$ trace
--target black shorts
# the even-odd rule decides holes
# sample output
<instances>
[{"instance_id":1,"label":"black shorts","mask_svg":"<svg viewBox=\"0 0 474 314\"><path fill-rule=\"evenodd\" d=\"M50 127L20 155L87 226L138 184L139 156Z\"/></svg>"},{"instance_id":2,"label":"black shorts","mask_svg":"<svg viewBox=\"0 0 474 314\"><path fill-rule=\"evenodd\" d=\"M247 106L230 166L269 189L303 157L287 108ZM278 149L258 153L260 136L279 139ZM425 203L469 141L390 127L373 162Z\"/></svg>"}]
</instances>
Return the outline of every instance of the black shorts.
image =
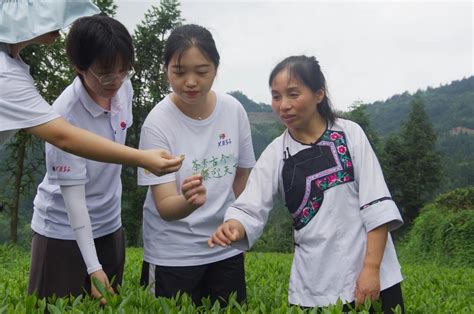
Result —
<instances>
[{"instance_id":1,"label":"black shorts","mask_svg":"<svg viewBox=\"0 0 474 314\"><path fill-rule=\"evenodd\" d=\"M87 269L76 241L74 240L63 240L45 237L37 233L33 232L31 262L29 278L28 294L35 294L40 298L50 297L54 294L59 297L63 297L68 295L79 296L85 292L90 293L91 284ZM94 240L99 261L104 271L111 282L114 277L112 286L115 290L122 282L125 259L125 241L123 229L121 228L113 233Z\"/></svg>"},{"instance_id":2,"label":"black shorts","mask_svg":"<svg viewBox=\"0 0 474 314\"><path fill-rule=\"evenodd\" d=\"M200 305L202 298L209 297L213 304L217 299L224 307L231 293L236 292L236 300L241 303L246 299L246 293L244 263L244 257L242 253L233 257L220 261L208 264L195 266L186 266L174 267L154 265L144 261L142 267L142 272L140 282L142 286L147 286L151 283L150 289L155 296L172 297L176 295L179 291L187 293L196 305Z\"/></svg>"},{"instance_id":3,"label":"black shorts","mask_svg":"<svg viewBox=\"0 0 474 314\"><path fill-rule=\"evenodd\" d=\"M401 308L401 313L403 314L405 313L403 297L402 296L401 284L398 283L393 286L383 290L380 293L380 299L382 307L382 312L385 314L393 314L392 308L394 308L399 304ZM349 312L355 308L355 302L350 302L350 306L344 305L342 310L344 313ZM372 306L368 313L376 313ZM306 310L310 308L304 307L299 307Z\"/></svg>"}]
</instances>

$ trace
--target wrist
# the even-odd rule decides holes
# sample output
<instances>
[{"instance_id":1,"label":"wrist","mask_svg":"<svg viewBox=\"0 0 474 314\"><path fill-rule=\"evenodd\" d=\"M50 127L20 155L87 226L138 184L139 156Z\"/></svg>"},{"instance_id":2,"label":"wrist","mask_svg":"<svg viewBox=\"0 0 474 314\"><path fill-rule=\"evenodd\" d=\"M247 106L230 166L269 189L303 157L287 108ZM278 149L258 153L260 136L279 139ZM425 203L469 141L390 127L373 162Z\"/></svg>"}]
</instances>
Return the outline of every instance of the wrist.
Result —
<instances>
[{"instance_id":1,"label":"wrist","mask_svg":"<svg viewBox=\"0 0 474 314\"><path fill-rule=\"evenodd\" d=\"M362 266L366 269L379 272L381 264L376 262L370 261L364 261L364 266Z\"/></svg>"},{"instance_id":2,"label":"wrist","mask_svg":"<svg viewBox=\"0 0 474 314\"><path fill-rule=\"evenodd\" d=\"M102 265L100 264L97 265L92 267L91 267L87 269L89 276L92 276L97 273L103 271Z\"/></svg>"}]
</instances>

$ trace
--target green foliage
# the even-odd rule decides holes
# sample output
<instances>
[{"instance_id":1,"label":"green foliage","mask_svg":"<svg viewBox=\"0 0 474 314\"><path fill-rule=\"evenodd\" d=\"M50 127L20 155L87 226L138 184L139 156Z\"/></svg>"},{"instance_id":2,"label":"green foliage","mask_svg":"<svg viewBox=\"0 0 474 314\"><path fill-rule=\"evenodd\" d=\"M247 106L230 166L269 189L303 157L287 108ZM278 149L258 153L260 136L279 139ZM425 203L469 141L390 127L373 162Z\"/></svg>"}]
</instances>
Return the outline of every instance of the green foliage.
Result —
<instances>
[{"instance_id":1,"label":"green foliage","mask_svg":"<svg viewBox=\"0 0 474 314\"><path fill-rule=\"evenodd\" d=\"M98 6L102 13L103 13L111 17L113 17L116 15L117 5L115 5L113 0L94 0L94 3Z\"/></svg>"},{"instance_id":2,"label":"green foliage","mask_svg":"<svg viewBox=\"0 0 474 314\"><path fill-rule=\"evenodd\" d=\"M444 265L474 267L474 187L464 189L460 189L441 195L432 203L424 207L415 222L407 237L407 243L402 248L401 253L404 258L410 261L428 261L435 264Z\"/></svg>"},{"instance_id":3,"label":"green foliage","mask_svg":"<svg viewBox=\"0 0 474 314\"><path fill-rule=\"evenodd\" d=\"M420 91L413 95L406 92L400 95L395 95L384 101L380 101L367 105L366 110L371 120L372 125L379 135L383 138L400 131L404 120L408 117L413 100L417 97L422 97L426 106L426 112L433 125L433 129L440 135L437 144L437 148L443 155L441 164L446 165L442 171L443 179L436 191L440 193L456 188L473 185L474 179L474 135L465 134L455 135L449 134L453 128L462 127L474 129L474 76L458 80L447 85Z\"/></svg>"},{"instance_id":4,"label":"green foliage","mask_svg":"<svg viewBox=\"0 0 474 314\"><path fill-rule=\"evenodd\" d=\"M471 187L462 189L457 189L446 193L441 195L436 198L435 203L442 207L446 208L448 210L453 211L470 210L474 210L474 188L472 185Z\"/></svg>"},{"instance_id":5,"label":"green foliage","mask_svg":"<svg viewBox=\"0 0 474 314\"><path fill-rule=\"evenodd\" d=\"M408 118L404 124L400 134L396 136L393 135L388 138L382 160L386 180L396 202L401 208L404 215L404 219L407 225L418 215L420 209L428 200L432 198L433 193L438 187L440 180L441 166L439 153L435 151L436 135L434 132L430 121L424 110L424 104L421 98L415 97L412 103L412 109Z\"/></svg>"},{"instance_id":6,"label":"green foliage","mask_svg":"<svg viewBox=\"0 0 474 314\"><path fill-rule=\"evenodd\" d=\"M252 248L252 251L261 252L275 252L288 253L293 252L294 247L293 230L294 232L292 218L282 201L276 201L272 210L269 215L268 220L262 235Z\"/></svg>"},{"instance_id":7,"label":"green foliage","mask_svg":"<svg viewBox=\"0 0 474 314\"><path fill-rule=\"evenodd\" d=\"M259 123L251 122L252 143L253 145L255 155L257 160L261 154L266 147L278 136L282 133L284 129L283 125L277 122L269 123Z\"/></svg>"},{"instance_id":8,"label":"green foliage","mask_svg":"<svg viewBox=\"0 0 474 314\"><path fill-rule=\"evenodd\" d=\"M263 103L257 103L250 99L243 93L240 91L231 91L233 92L229 92L229 94L236 98L243 106L247 112L272 112L272 108L268 105Z\"/></svg>"},{"instance_id":9,"label":"green foliage","mask_svg":"<svg viewBox=\"0 0 474 314\"><path fill-rule=\"evenodd\" d=\"M355 102L350 108L351 110L347 112L342 112L338 114L343 118L348 119L353 121L360 125L364 131L371 145L376 153L379 151L379 138L376 132L371 123L370 116L367 112L367 104L360 102Z\"/></svg>"},{"instance_id":10,"label":"green foliage","mask_svg":"<svg viewBox=\"0 0 474 314\"><path fill-rule=\"evenodd\" d=\"M180 295L170 299L153 297L148 291L139 286L140 266L144 252L140 249L127 248L127 257L123 284L120 288L119 294L113 295L103 292L108 305L100 306L98 301L85 296L62 298L50 298L48 302L26 295L29 258L29 252L13 246L0 246L0 269L2 276L0 283L0 313L44 313L45 307L52 313L225 313L342 313L342 302L319 310L314 309L306 310L288 305L288 284L292 258L292 254L268 253L249 253L245 255L246 278L248 299L246 304L240 306L232 296L224 309L217 302L213 304L207 299L201 307L196 307L187 295ZM471 298L474 291L474 268L452 268L444 266L420 265L410 264L402 260L405 279L402 286L407 313L472 313L474 309ZM353 309L350 313L368 313L369 302L357 311Z\"/></svg>"},{"instance_id":11,"label":"green foliage","mask_svg":"<svg viewBox=\"0 0 474 314\"><path fill-rule=\"evenodd\" d=\"M442 176L443 180L438 189L440 193L462 187L466 187L472 185L474 182L474 136L462 133L457 135L445 134L441 135L437 144L437 148L442 155L442 163L444 166L442 170Z\"/></svg>"},{"instance_id":12,"label":"green foliage","mask_svg":"<svg viewBox=\"0 0 474 314\"><path fill-rule=\"evenodd\" d=\"M427 105L426 111L432 121L436 131L441 132L446 132L456 127L461 126L474 129L474 76L454 81L447 85L434 88L429 87L426 91L418 91L416 94L422 97L425 101ZM383 138L391 133L399 131L403 120L405 120L410 111L410 104L416 96L406 92L399 95L395 95L384 101L377 101L367 106L367 111L370 116L374 127Z\"/></svg>"}]
</instances>

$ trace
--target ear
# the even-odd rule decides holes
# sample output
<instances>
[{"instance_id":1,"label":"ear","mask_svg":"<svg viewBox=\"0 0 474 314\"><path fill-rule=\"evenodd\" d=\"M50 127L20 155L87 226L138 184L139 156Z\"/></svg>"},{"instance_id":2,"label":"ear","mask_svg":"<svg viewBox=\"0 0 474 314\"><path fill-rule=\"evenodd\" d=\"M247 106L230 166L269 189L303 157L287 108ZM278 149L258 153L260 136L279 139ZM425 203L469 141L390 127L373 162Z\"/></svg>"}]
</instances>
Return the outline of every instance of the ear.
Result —
<instances>
[{"instance_id":1,"label":"ear","mask_svg":"<svg viewBox=\"0 0 474 314\"><path fill-rule=\"evenodd\" d=\"M316 92L315 91L316 103L319 104L320 104L324 98L325 96L325 90L322 88L320 89Z\"/></svg>"}]
</instances>

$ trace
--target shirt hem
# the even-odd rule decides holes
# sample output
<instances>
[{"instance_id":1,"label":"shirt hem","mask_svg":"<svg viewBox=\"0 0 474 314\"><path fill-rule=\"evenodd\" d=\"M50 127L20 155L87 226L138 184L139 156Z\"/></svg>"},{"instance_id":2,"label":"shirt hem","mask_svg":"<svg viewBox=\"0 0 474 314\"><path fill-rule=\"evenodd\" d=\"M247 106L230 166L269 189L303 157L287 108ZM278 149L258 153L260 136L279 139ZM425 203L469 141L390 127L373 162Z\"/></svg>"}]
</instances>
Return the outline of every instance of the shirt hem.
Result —
<instances>
[{"instance_id":1,"label":"shirt hem","mask_svg":"<svg viewBox=\"0 0 474 314\"><path fill-rule=\"evenodd\" d=\"M209 264L233 257L242 253L243 251L232 248L230 251L211 258L203 259L190 260L184 259L175 260L163 259L156 259L146 255L146 252L144 256L144 261L154 265L161 266L196 266Z\"/></svg>"}]
</instances>

